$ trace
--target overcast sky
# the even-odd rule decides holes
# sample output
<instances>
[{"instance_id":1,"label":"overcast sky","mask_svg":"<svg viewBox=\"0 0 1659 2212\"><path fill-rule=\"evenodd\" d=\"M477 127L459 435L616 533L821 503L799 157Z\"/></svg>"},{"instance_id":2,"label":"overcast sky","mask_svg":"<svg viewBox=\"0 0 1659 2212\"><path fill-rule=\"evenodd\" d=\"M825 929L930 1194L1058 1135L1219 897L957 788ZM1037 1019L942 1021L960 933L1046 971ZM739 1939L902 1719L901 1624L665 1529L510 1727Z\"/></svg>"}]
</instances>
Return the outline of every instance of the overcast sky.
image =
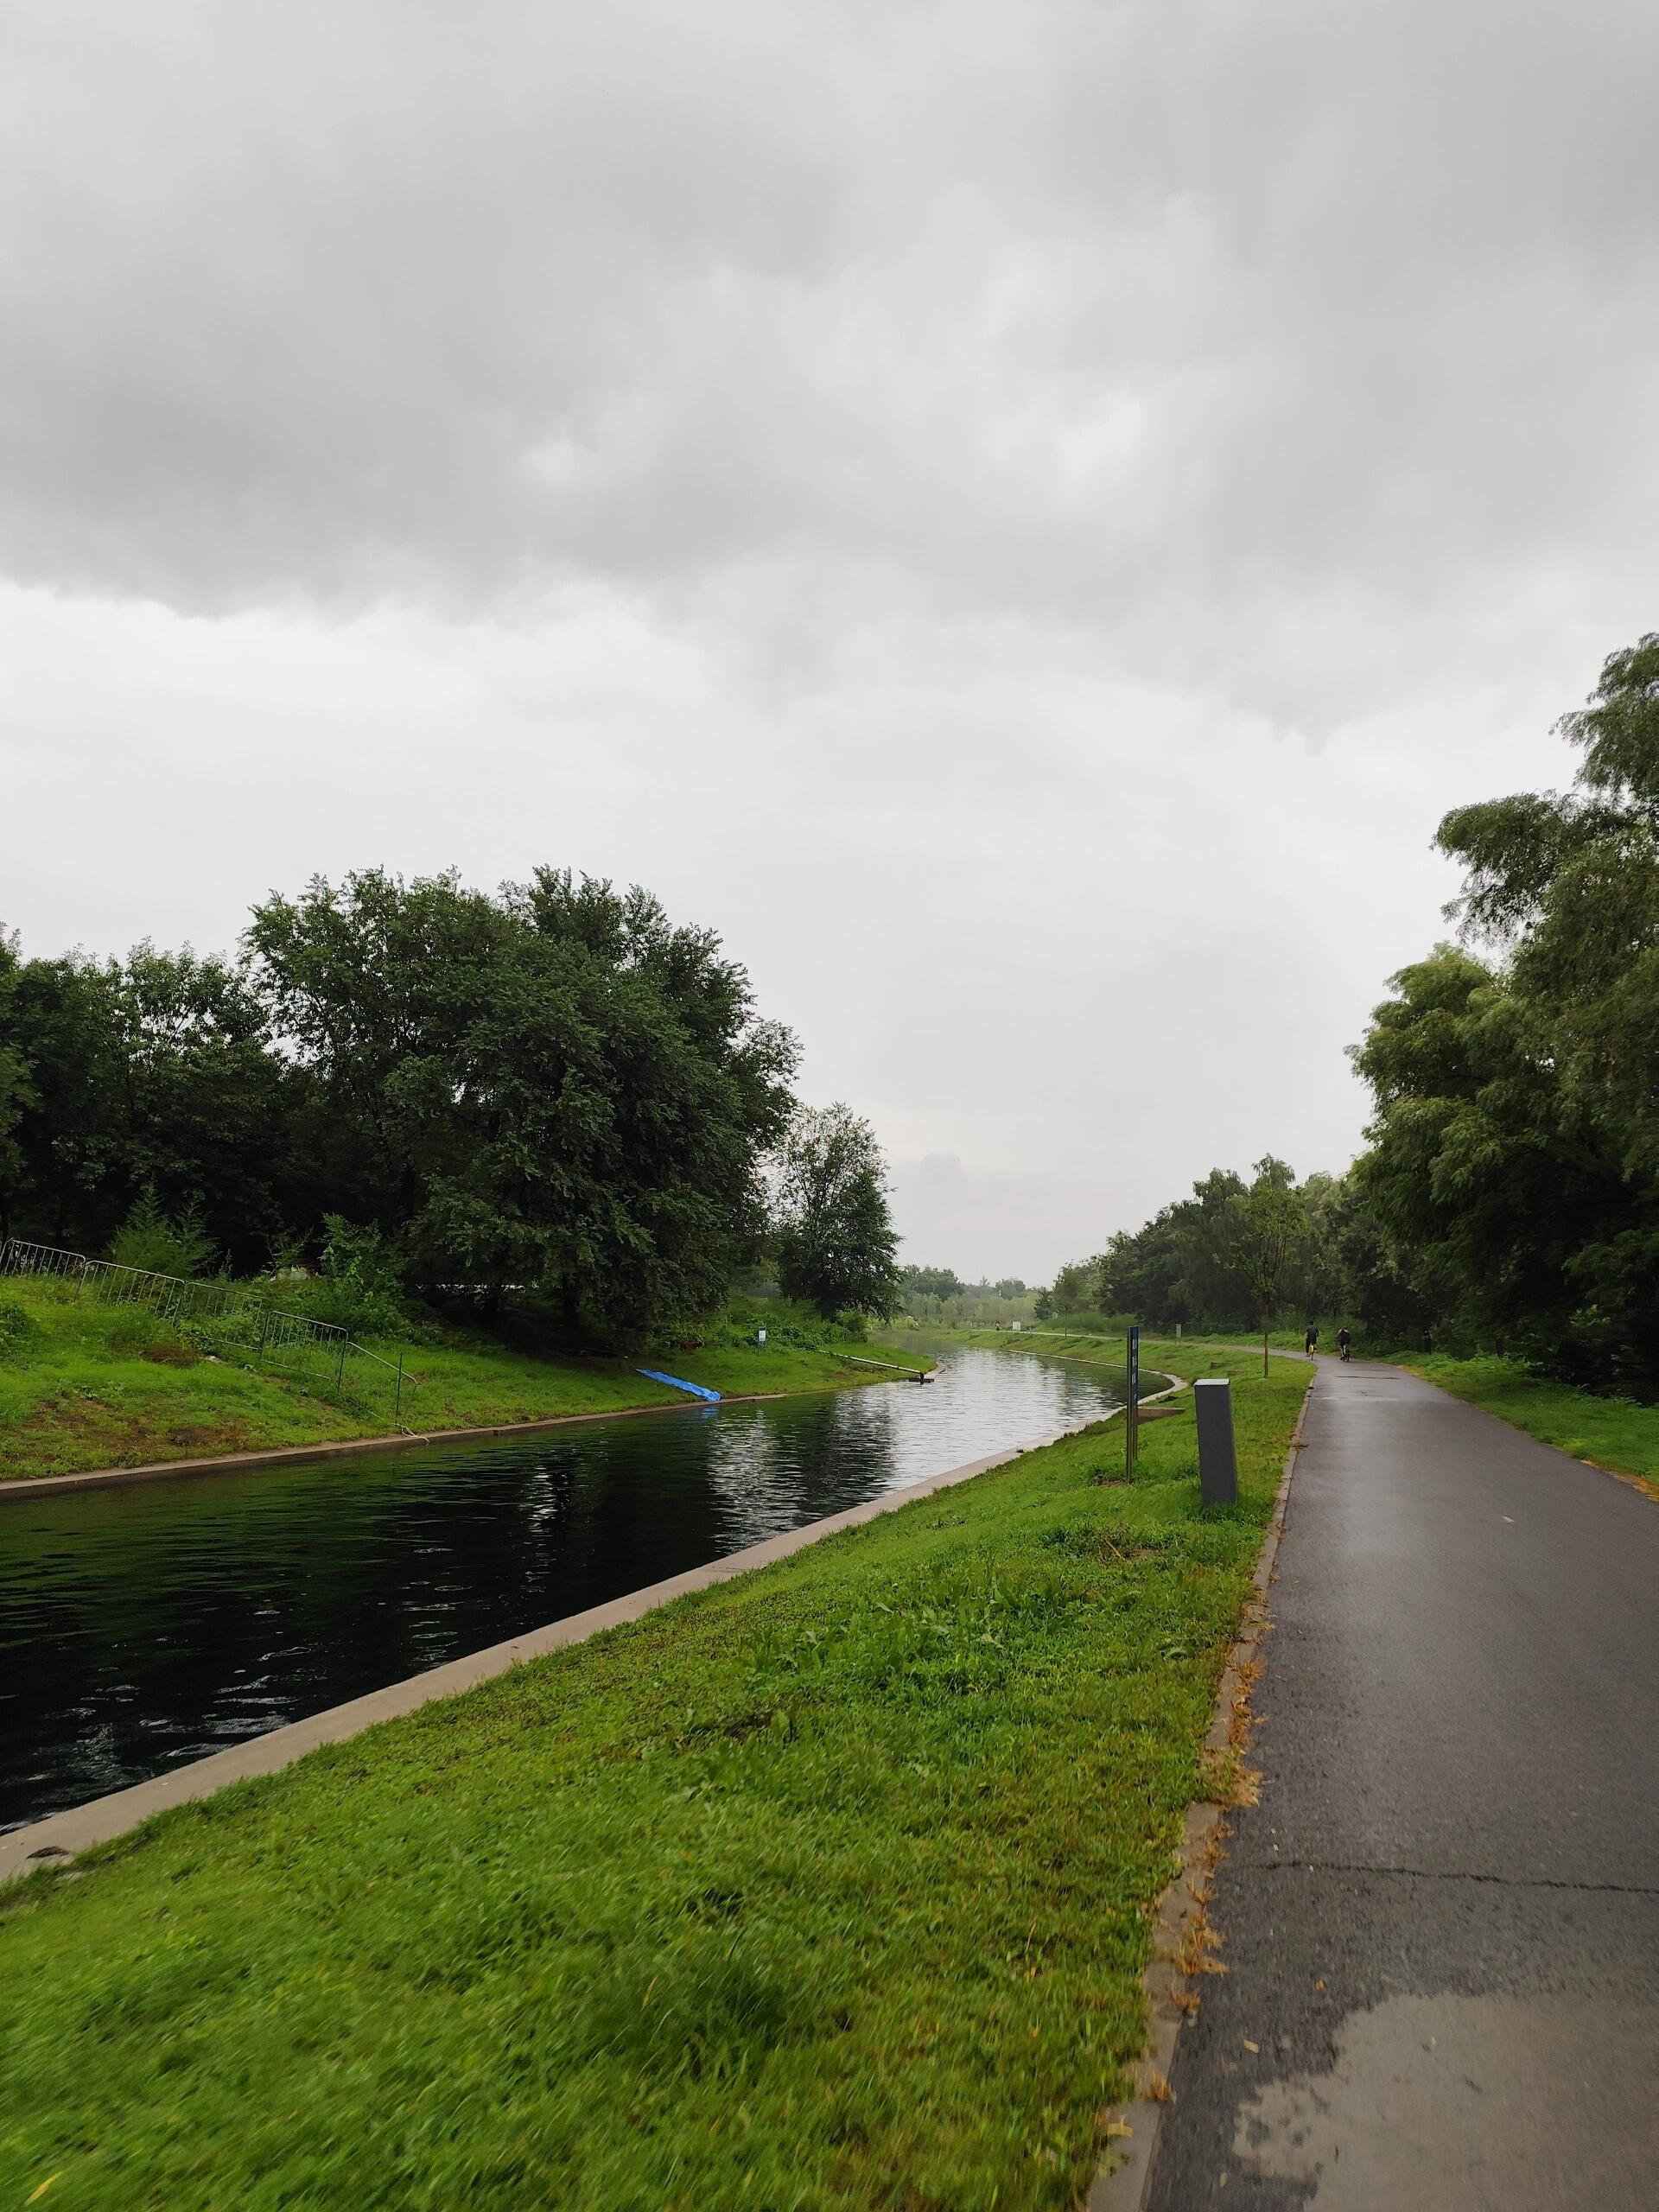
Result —
<instances>
[{"instance_id":1,"label":"overcast sky","mask_svg":"<svg viewBox=\"0 0 1659 2212\"><path fill-rule=\"evenodd\" d=\"M804 1046L804 1090L869 1114L890 1153L907 1257L1041 1279L1221 1165L1279 1151L1302 1171L1346 1164L1365 1116L1344 1055L1392 970L1433 943L1454 881L1427 847L1448 804L1571 776L1551 721L1587 692L1605 653L1659 625L1659 13L1651 2L999 0L473 2L10 0L0 19L0 913L30 951L232 943L254 897L368 863L493 884L547 861L652 887L677 918L715 925Z\"/></svg>"}]
</instances>

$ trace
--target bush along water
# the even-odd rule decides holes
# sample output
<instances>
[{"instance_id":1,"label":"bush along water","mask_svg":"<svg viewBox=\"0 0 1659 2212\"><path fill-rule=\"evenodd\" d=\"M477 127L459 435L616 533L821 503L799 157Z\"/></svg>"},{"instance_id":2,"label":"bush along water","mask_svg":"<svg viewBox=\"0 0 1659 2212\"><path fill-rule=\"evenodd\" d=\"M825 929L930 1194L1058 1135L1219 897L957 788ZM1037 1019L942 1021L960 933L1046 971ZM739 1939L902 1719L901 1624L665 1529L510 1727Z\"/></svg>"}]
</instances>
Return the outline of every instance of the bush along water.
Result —
<instances>
[{"instance_id":1,"label":"bush along water","mask_svg":"<svg viewBox=\"0 0 1659 2212\"><path fill-rule=\"evenodd\" d=\"M410 1319L401 1292L399 1257L391 1243L376 1228L355 1225L337 1213L325 1216L326 1239L315 1275L279 1268L265 1280L270 1302L359 1338L407 1338L410 1332Z\"/></svg>"},{"instance_id":2,"label":"bush along water","mask_svg":"<svg viewBox=\"0 0 1659 2212\"><path fill-rule=\"evenodd\" d=\"M735 1348L755 1344L763 1328L768 1345L807 1351L834 1351L841 1347L860 1345L868 1341L868 1325L862 1313L844 1313L829 1320L820 1316L807 1302L787 1299L761 1299L734 1295L717 1316L675 1340L688 1346L721 1345Z\"/></svg>"}]
</instances>

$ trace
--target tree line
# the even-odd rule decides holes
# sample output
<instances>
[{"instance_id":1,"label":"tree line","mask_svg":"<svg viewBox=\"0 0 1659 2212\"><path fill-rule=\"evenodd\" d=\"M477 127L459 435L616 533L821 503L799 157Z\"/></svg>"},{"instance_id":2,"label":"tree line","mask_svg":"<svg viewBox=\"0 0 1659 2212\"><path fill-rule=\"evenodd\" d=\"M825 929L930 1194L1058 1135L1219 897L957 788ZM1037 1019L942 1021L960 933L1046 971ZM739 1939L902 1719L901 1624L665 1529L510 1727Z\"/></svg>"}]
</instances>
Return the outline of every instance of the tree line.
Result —
<instances>
[{"instance_id":1,"label":"tree line","mask_svg":"<svg viewBox=\"0 0 1659 2212\"><path fill-rule=\"evenodd\" d=\"M492 1310L507 1294L535 1293L569 1334L606 1342L640 1339L715 1310L740 1268L761 1265L822 1313L891 1311L898 1282L881 1154L868 1124L840 1105L815 1114L793 1096L797 1040L757 1010L747 977L709 931L672 924L650 893L544 868L492 895L465 887L454 872L410 882L375 869L257 904L234 957L137 946L124 959L24 957L15 938L0 932L0 1233L99 1255L119 1243L244 1274L338 1255L414 1294Z\"/></svg>"},{"instance_id":2,"label":"tree line","mask_svg":"<svg viewBox=\"0 0 1659 2212\"><path fill-rule=\"evenodd\" d=\"M1137 1317L1158 1327L1250 1332L1293 1315L1363 1317L1373 1332L1395 1340L1420 1336L1428 1318L1410 1282L1400 1274L1352 1175L1312 1174L1299 1182L1290 1164L1271 1155L1257 1162L1249 1178L1217 1167L1194 1185L1191 1197L1168 1205L1139 1230L1116 1234L1099 1254L1062 1268L1038 1302L1040 1316L1089 1312Z\"/></svg>"},{"instance_id":3,"label":"tree line","mask_svg":"<svg viewBox=\"0 0 1659 2212\"><path fill-rule=\"evenodd\" d=\"M1464 868L1462 893L1446 912L1459 934L1400 970L1351 1056L1374 1100L1366 1148L1345 1175L1297 1178L1282 1160L1263 1160L1249 1179L1217 1169L1139 1230L1113 1237L1102 1253L1062 1270L1047 1298L1054 1309L1137 1313L1158 1325L1261 1326L1265 1304L1282 1317L1348 1317L1376 1343L1505 1351L1560 1378L1650 1398L1659 1395L1659 632L1609 657L1587 703L1556 726L1581 757L1568 791L1528 792L1454 809L1440 824L1437 844Z\"/></svg>"},{"instance_id":4,"label":"tree line","mask_svg":"<svg viewBox=\"0 0 1659 2212\"><path fill-rule=\"evenodd\" d=\"M905 1311L914 1315L941 1315L948 1306L959 1312L967 1305L984 1306L996 1300L1005 1304L1023 1299L1028 1287L1022 1278L1010 1276L993 1281L984 1276L976 1282L964 1281L951 1268L908 1263L899 1271L899 1296Z\"/></svg>"}]
</instances>

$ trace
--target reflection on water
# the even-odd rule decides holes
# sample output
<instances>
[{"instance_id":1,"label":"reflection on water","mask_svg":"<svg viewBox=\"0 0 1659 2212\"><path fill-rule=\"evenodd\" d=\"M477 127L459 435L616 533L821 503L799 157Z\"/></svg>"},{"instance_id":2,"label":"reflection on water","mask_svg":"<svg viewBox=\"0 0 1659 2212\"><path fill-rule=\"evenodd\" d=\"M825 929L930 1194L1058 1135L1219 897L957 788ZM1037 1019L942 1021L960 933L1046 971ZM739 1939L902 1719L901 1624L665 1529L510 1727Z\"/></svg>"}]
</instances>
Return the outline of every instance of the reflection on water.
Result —
<instances>
[{"instance_id":1,"label":"reflection on water","mask_svg":"<svg viewBox=\"0 0 1659 2212\"><path fill-rule=\"evenodd\" d=\"M1107 1376L1027 1356L955 1351L932 1384L890 1383L769 1404L737 1405L239 1476L207 1477L0 1505L0 1829L41 1817L906 1484L1095 1417L1114 1402Z\"/></svg>"}]
</instances>

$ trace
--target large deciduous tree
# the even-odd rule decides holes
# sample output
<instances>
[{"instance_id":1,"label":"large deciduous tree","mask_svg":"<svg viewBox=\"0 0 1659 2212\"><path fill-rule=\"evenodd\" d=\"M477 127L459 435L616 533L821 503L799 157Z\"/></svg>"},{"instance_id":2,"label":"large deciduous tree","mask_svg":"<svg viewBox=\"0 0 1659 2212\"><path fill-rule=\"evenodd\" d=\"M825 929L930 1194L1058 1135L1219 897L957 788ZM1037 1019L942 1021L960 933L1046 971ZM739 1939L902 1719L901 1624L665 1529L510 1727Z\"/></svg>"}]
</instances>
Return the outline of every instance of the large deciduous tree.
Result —
<instances>
[{"instance_id":1,"label":"large deciduous tree","mask_svg":"<svg viewBox=\"0 0 1659 2212\"><path fill-rule=\"evenodd\" d=\"M1225 1217L1229 1258L1252 1296L1262 1331L1264 1377L1268 1371L1269 1339L1274 1317L1305 1258L1308 1221L1306 1198L1295 1185L1294 1172L1285 1162L1268 1155L1256 1164L1253 1179L1247 1191L1229 1198Z\"/></svg>"},{"instance_id":2,"label":"large deciduous tree","mask_svg":"<svg viewBox=\"0 0 1659 2212\"><path fill-rule=\"evenodd\" d=\"M160 951L146 940L109 976L123 1076L124 1182L132 1194L148 1192L172 1217L192 1212L213 1249L239 1271L259 1264L302 1194L296 1188L289 1131L306 1087L302 1071L272 1050L269 1014L245 974L219 957Z\"/></svg>"},{"instance_id":3,"label":"large deciduous tree","mask_svg":"<svg viewBox=\"0 0 1659 2212\"><path fill-rule=\"evenodd\" d=\"M1453 910L1486 958L1445 948L1395 978L1398 995L1378 1010L1356 1060L1377 1100L1363 1186L1390 1239L1451 1318L1478 1339L1502 1341L1537 1364L1580 1379L1650 1392L1659 1388L1659 632L1608 658L1592 700L1559 726L1585 755L1572 792L1521 794L1453 810L1440 825L1439 844L1465 867L1464 893Z\"/></svg>"},{"instance_id":4,"label":"large deciduous tree","mask_svg":"<svg viewBox=\"0 0 1659 2212\"><path fill-rule=\"evenodd\" d=\"M747 976L708 931L673 926L650 895L546 868L493 897L464 889L452 874L409 883L373 870L257 908L246 939L256 979L292 1052L315 1079L316 1108L310 1142L339 1208L399 1239L416 1283L430 1290L461 1289L492 1305L510 1285L533 1287L556 1300L569 1325L619 1341L648 1334L718 1303L734 1262L763 1226L757 1160L785 1127L795 1045L785 1030L756 1018Z\"/></svg>"},{"instance_id":5,"label":"large deciduous tree","mask_svg":"<svg viewBox=\"0 0 1659 2212\"><path fill-rule=\"evenodd\" d=\"M1107 1311L1135 1314L1163 1325L1200 1322L1230 1325L1255 1319L1251 1297L1231 1261L1228 1225L1230 1205L1246 1192L1245 1182L1232 1171L1216 1169L1193 1185L1192 1196L1164 1208L1137 1231L1120 1231L1110 1239L1099 1262L1099 1303Z\"/></svg>"},{"instance_id":6,"label":"large deciduous tree","mask_svg":"<svg viewBox=\"0 0 1659 2212\"><path fill-rule=\"evenodd\" d=\"M98 963L80 954L16 963L0 985L0 1211L10 1232L99 1252L146 1189L168 1211L196 1208L215 1249L238 1265L257 1264L295 1194L289 1186L287 1128L298 1077L270 1048L265 1011L238 969L220 959L160 952L144 943L121 962Z\"/></svg>"},{"instance_id":7,"label":"large deciduous tree","mask_svg":"<svg viewBox=\"0 0 1659 2212\"><path fill-rule=\"evenodd\" d=\"M24 1156L19 1134L23 1112L33 1098L28 1059L16 1037L14 1008L20 963L15 935L0 926L0 1242L10 1236L12 1212L23 1180Z\"/></svg>"},{"instance_id":8,"label":"large deciduous tree","mask_svg":"<svg viewBox=\"0 0 1659 2212\"><path fill-rule=\"evenodd\" d=\"M896 1261L897 1238L890 1217L882 1154L871 1126L841 1103L820 1111L798 1110L781 1151L775 1197L779 1284L786 1294L809 1301L826 1318L851 1310L885 1319L895 1310L899 1279Z\"/></svg>"},{"instance_id":9,"label":"large deciduous tree","mask_svg":"<svg viewBox=\"0 0 1659 2212\"><path fill-rule=\"evenodd\" d=\"M12 1183L6 1205L11 1234L97 1250L122 1219L132 1196L127 1148L129 1094L121 1050L116 969L73 953L56 959L27 959L17 965L0 1014L0 1044L22 1074L13 1077Z\"/></svg>"}]
</instances>

